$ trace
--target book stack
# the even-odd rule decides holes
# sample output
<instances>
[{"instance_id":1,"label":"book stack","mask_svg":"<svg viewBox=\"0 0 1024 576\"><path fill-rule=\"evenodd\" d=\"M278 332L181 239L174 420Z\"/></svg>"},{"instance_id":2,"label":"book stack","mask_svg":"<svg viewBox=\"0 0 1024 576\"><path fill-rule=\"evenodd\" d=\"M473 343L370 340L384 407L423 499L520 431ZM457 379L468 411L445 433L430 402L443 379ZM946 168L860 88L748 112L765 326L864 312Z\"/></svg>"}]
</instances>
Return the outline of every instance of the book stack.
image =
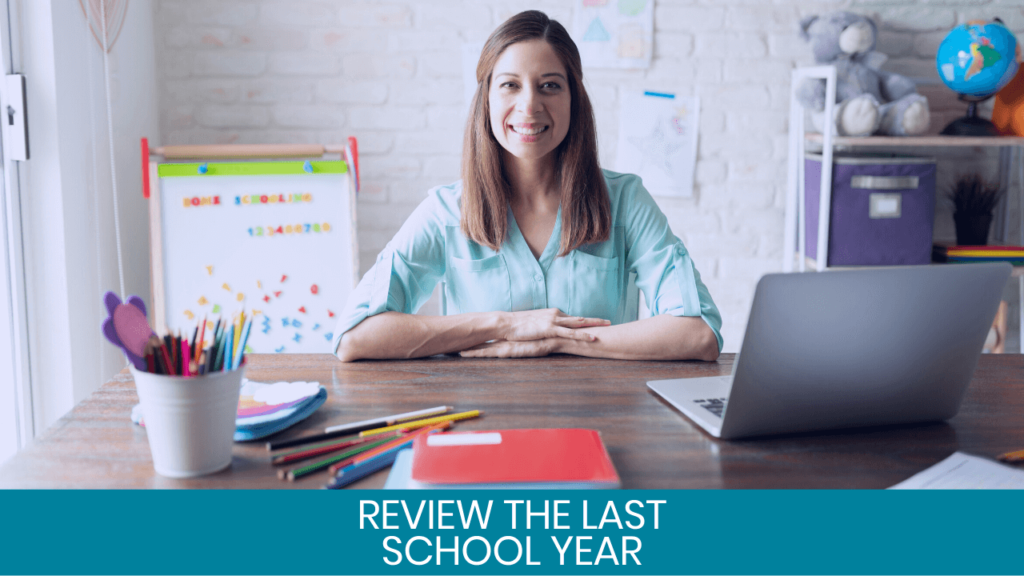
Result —
<instances>
[{"instance_id":1,"label":"book stack","mask_svg":"<svg viewBox=\"0 0 1024 576\"><path fill-rule=\"evenodd\" d=\"M308 417L326 402L327 390L317 382L293 382L261 383L242 378L242 383L236 421L235 442L251 441L271 435L290 427ZM135 424L145 427L145 420L140 403L132 409L131 418Z\"/></svg>"},{"instance_id":2,"label":"book stack","mask_svg":"<svg viewBox=\"0 0 1024 576\"><path fill-rule=\"evenodd\" d=\"M1024 265L1024 246L951 246L945 248L945 257L948 262L992 262L1005 261L1015 265Z\"/></svg>"},{"instance_id":3,"label":"book stack","mask_svg":"<svg viewBox=\"0 0 1024 576\"><path fill-rule=\"evenodd\" d=\"M412 449L398 453L385 489L586 489L619 487L620 480L598 432L586 429L516 429L504 430L442 433L415 438Z\"/></svg>"},{"instance_id":4,"label":"book stack","mask_svg":"<svg viewBox=\"0 0 1024 576\"><path fill-rule=\"evenodd\" d=\"M254 382L243 378L236 422L235 442L248 441L263 438L290 427L308 417L326 402L327 390L317 382L278 382L273 384Z\"/></svg>"}]
</instances>

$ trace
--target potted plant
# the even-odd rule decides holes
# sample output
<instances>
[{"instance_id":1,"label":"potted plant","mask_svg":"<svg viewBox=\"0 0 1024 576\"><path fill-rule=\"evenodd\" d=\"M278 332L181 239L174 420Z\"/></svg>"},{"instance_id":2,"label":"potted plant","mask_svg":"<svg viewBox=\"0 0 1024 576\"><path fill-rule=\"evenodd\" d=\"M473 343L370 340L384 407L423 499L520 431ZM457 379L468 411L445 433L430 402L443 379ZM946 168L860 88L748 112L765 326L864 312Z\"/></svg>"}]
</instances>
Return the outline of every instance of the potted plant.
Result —
<instances>
[{"instance_id":1,"label":"potted plant","mask_svg":"<svg viewBox=\"0 0 1024 576\"><path fill-rule=\"evenodd\" d=\"M986 245L995 207L1001 199L1002 191L998 183L987 182L980 174L975 173L959 176L947 194L953 203L955 210L953 215L956 231L957 244L963 246Z\"/></svg>"}]
</instances>

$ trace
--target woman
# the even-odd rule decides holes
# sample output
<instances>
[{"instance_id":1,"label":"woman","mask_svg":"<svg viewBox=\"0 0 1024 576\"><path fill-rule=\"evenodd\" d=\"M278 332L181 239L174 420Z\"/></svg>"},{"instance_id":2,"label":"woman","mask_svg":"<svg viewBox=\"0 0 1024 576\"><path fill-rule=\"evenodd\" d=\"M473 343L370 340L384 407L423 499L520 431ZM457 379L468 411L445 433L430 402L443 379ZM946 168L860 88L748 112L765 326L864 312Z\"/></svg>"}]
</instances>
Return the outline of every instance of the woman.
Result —
<instances>
[{"instance_id":1,"label":"woman","mask_svg":"<svg viewBox=\"0 0 1024 576\"><path fill-rule=\"evenodd\" d=\"M539 11L527 11L514 16L498 28L486 42L477 69L478 85L465 134L461 182L433 189L384 250L351 295L335 332L335 352L343 362L360 359L410 358L457 352L474 357L529 357L560 353L620 359L717 359L721 348L721 317L682 243L670 231L667 221L636 176L604 171L599 168L593 111L583 84L579 52L563 27ZM443 279L450 315L440 317L412 315ZM633 273L654 317L636 321L637 306L630 280Z\"/></svg>"}]
</instances>

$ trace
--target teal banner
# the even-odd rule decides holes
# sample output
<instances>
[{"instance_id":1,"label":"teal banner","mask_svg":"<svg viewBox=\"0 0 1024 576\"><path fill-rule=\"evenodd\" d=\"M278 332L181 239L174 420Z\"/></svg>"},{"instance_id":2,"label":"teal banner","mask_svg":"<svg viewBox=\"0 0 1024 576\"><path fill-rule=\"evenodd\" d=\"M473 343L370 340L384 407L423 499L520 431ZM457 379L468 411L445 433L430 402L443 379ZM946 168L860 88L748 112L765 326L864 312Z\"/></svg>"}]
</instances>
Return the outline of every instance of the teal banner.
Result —
<instances>
[{"instance_id":1,"label":"teal banner","mask_svg":"<svg viewBox=\"0 0 1024 576\"><path fill-rule=\"evenodd\" d=\"M520 491L0 491L0 573L12 574L1002 574L1019 573L1024 491Z\"/></svg>"}]
</instances>

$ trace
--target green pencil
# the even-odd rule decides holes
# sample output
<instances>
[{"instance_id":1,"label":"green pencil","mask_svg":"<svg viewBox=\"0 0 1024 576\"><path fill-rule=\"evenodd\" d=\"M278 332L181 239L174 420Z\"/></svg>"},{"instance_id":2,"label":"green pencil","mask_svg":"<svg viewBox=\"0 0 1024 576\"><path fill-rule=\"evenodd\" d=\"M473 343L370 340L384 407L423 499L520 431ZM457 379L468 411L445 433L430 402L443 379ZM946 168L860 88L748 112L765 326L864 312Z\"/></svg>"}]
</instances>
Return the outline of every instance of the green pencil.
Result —
<instances>
[{"instance_id":1,"label":"green pencil","mask_svg":"<svg viewBox=\"0 0 1024 576\"><path fill-rule=\"evenodd\" d=\"M217 351L216 356L213 367L213 371L221 371L223 367L223 360L225 351L226 339L222 330L220 342L216 346Z\"/></svg>"},{"instance_id":2,"label":"green pencil","mask_svg":"<svg viewBox=\"0 0 1024 576\"><path fill-rule=\"evenodd\" d=\"M287 479L291 481L310 473L324 469L335 463L355 455L392 441L396 439L393 435L390 437L379 441L369 442L350 449L314 462L301 467L290 470L279 470L278 474L281 479Z\"/></svg>"}]
</instances>

